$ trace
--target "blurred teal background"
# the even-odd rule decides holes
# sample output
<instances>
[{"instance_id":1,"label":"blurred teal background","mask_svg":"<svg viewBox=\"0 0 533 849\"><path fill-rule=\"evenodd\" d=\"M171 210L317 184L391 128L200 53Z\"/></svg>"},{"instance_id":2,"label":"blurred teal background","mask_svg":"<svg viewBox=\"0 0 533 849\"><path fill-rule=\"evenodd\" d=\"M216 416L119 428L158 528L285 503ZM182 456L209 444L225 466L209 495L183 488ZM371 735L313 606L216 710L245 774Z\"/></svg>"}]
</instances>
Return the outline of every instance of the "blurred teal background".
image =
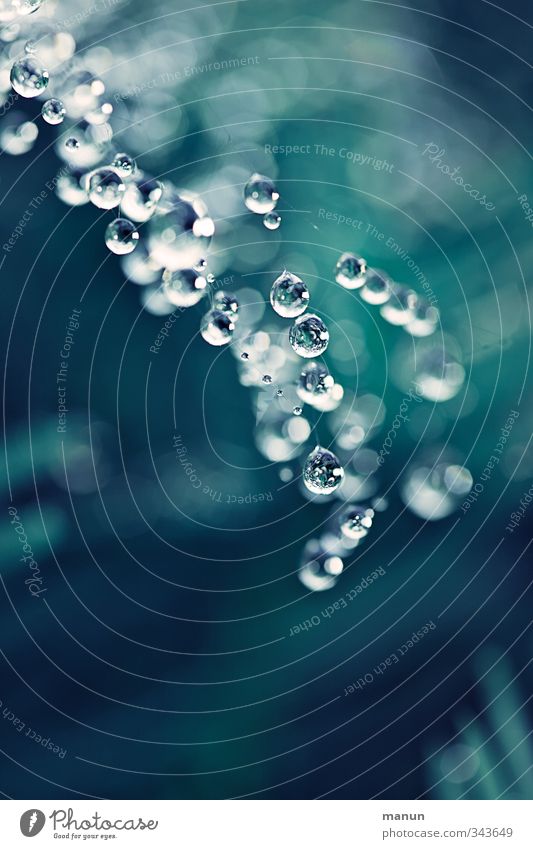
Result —
<instances>
[{"instance_id":1,"label":"blurred teal background","mask_svg":"<svg viewBox=\"0 0 533 849\"><path fill-rule=\"evenodd\" d=\"M313 306L329 318L333 341L325 359L348 393L384 398L384 422L364 446L378 450L403 397L413 341L334 282L332 270L341 251L352 250L419 291L419 282L392 242L419 266L437 296L443 332L456 340L467 377L462 391L448 403L418 406L375 479L375 494L388 497L388 510L376 514L372 539L354 552L334 589L310 594L296 578L304 545L328 519L329 506L305 502L296 479L286 484L255 444L254 389L240 384L232 353L209 347L198 335L202 304L179 314L158 354L149 351L166 319L143 310L139 292L104 246L103 229L114 213L66 206L46 187L62 165L54 146L58 131L36 118L41 104L29 100L5 110L2 124L18 113L39 124L39 137L29 154L0 157L3 245L37 194L47 193L14 246L2 256L6 508L0 538L2 556L0 729L2 792L13 798L316 798L531 798L530 507L511 534L506 528L532 483L529 294L532 239L524 203L533 203L531 156L531 13L523 4L426 0L417 7L385 2L332 2L322 11L297 0L192 4L136 1L102 5L89 16L80 4L50 4L49 19L69 25L78 43L75 64L103 77L113 108L114 145L132 152L144 170L202 195L218 225L209 260L217 279L234 292L252 288L267 300L271 281L286 266L309 282ZM413 454L442 445L479 480L512 410L520 412L497 467L470 509L429 523L406 510L398 491ZM280 190L281 228L271 233L242 204L242 186L254 170L272 176ZM69 315L81 309L68 369L66 434L58 433L56 376ZM40 569L46 593L32 598L7 507L15 506ZM345 689L383 662L429 621L437 627L371 683L345 696ZM175 459L174 434L179 434L208 494L191 487ZM424 152L432 144L493 209L467 193ZM380 566L386 573L328 618L321 613ZM65 751L61 757L25 733L29 727ZM309 419L323 440L331 439L336 425ZM290 637L292 627L318 615L321 624ZM286 325L263 318L277 332Z\"/></svg>"}]
</instances>

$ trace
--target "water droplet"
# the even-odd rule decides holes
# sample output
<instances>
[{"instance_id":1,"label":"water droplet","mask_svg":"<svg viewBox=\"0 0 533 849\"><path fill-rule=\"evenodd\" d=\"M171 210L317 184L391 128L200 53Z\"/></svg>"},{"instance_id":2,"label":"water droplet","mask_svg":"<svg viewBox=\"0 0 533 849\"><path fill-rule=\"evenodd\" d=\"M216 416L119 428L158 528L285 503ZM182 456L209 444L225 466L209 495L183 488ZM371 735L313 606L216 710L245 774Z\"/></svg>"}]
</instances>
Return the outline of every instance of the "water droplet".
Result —
<instances>
[{"instance_id":1,"label":"water droplet","mask_svg":"<svg viewBox=\"0 0 533 849\"><path fill-rule=\"evenodd\" d=\"M306 545L302 554L302 564L298 573L299 580L308 589L312 591L322 591L330 589L336 584L339 576L343 572L344 565L343 560L336 554L332 553L327 545L318 540L310 540Z\"/></svg>"},{"instance_id":2,"label":"water droplet","mask_svg":"<svg viewBox=\"0 0 533 849\"><path fill-rule=\"evenodd\" d=\"M233 317L234 322L238 317L239 304L235 296L219 290L214 296L214 309L228 314Z\"/></svg>"},{"instance_id":3,"label":"water droplet","mask_svg":"<svg viewBox=\"0 0 533 849\"><path fill-rule=\"evenodd\" d=\"M38 127L32 122L26 121L18 125L8 123L2 130L0 134L0 147L7 153L11 155L21 155L28 152L32 147L38 136Z\"/></svg>"},{"instance_id":4,"label":"water droplet","mask_svg":"<svg viewBox=\"0 0 533 849\"><path fill-rule=\"evenodd\" d=\"M12 42L16 40L20 32L20 24L16 23L12 23L0 28L0 40L6 43ZM8 21L15 17L15 13L5 9L6 0L0 0L0 22Z\"/></svg>"},{"instance_id":5,"label":"water droplet","mask_svg":"<svg viewBox=\"0 0 533 849\"><path fill-rule=\"evenodd\" d=\"M249 354L246 352L242 352L240 356L242 360L248 360L249 358Z\"/></svg>"},{"instance_id":6,"label":"water droplet","mask_svg":"<svg viewBox=\"0 0 533 849\"><path fill-rule=\"evenodd\" d=\"M266 384L271 384L272 382L272 376L268 374L264 374L262 378L262 382Z\"/></svg>"},{"instance_id":7,"label":"water droplet","mask_svg":"<svg viewBox=\"0 0 533 849\"><path fill-rule=\"evenodd\" d=\"M174 311L175 307L169 302L164 293L161 286L155 285L146 285L142 287L140 298L145 310L150 313L157 316L168 315ZM136 255L133 253L132 257Z\"/></svg>"},{"instance_id":8,"label":"water droplet","mask_svg":"<svg viewBox=\"0 0 533 849\"><path fill-rule=\"evenodd\" d=\"M302 315L296 319L289 332L289 341L294 351L300 356L306 358L310 358L318 356L326 350L329 340L329 333L323 321L316 314Z\"/></svg>"},{"instance_id":9,"label":"water droplet","mask_svg":"<svg viewBox=\"0 0 533 849\"><path fill-rule=\"evenodd\" d=\"M245 204L250 211L259 214L265 214L274 210L279 198L279 194L273 181L267 177L254 172L244 187L244 196Z\"/></svg>"},{"instance_id":10,"label":"water droplet","mask_svg":"<svg viewBox=\"0 0 533 849\"><path fill-rule=\"evenodd\" d=\"M83 205L89 202L86 192L80 183L81 173L77 171L65 171L56 176L56 194L61 201L70 206L74 207Z\"/></svg>"},{"instance_id":11,"label":"water droplet","mask_svg":"<svg viewBox=\"0 0 533 849\"><path fill-rule=\"evenodd\" d=\"M51 125L57 125L62 123L66 114L66 110L61 100L52 98L46 101L43 105L41 112L43 118L45 122Z\"/></svg>"},{"instance_id":12,"label":"water droplet","mask_svg":"<svg viewBox=\"0 0 533 849\"><path fill-rule=\"evenodd\" d=\"M128 153L116 153L112 162L112 167L118 171L123 178L132 176L136 170L136 162Z\"/></svg>"},{"instance_id":13,"label":"water droplet","mask_svg":"<svg viewBox=\"0 0 533 849\"><path fill-rule=\"evenodd\" d=\"M25 56L24 58L14 63L11 70L10 77L11 85L16 92L23 97L28 98L34 98L43 92L48 85L49 79L49 75L48 71L41 67L36 58L32 56Z\"/></svg>"},{"instance_id":14,"label":"water droplet","mask_svg":"<svg viewBox=\"0 0 533 849\"><path fill-rule=\"evenodd\" d=\"M305 283L297 276L286 270L273 282L270 293L270 302L275 312L281 316L287 318L294 318L301 315L307 308L309 301L309 292Z\"/></svg>"},{"instance_id":15,"label":"water droplet","mask_svg":"<svg viewBox=\"0 0 533 849\"><path fill-rule=\"evenodd\" d=\"M393 283L391 287L390 297L387 301L381 308L380 312L383 318L392 325L401 326L410 322L414 317L418 299L417 294L407 286Z\"/></svg>"},{"instance_id":16,"label":"water droplet","mask_svg":"<svg viewBox=\"0 0 533 849\"><path fill-rule=\"evenodd\" d=\"M317 398L330 392L334 384L334 379L327 368L323 363L311 362L304 367L300 374L296 390L299 398L306 403L314 406Z\"/></svg>"},{"instance_id":17,"label":"water droplet","mask_svg":"<svg viewBox=\"0 0 533 849\"><path fill-rule=\"evenodd\" d=\"M28 15L38 10L42 4L43 0L0 0L0 24L6 22L12 21L18 17ZM5 39L6 41L12 39Z\"/></svg>"},{"instance_id":18,"label":"water droplet","mask_svg":"<svg viewBox=\"0 0 533 849\"><path fill-rule=\"evenodd\" d=\"M105 84L101 79L97 78L93 79L90 85L91 92L94 96L99 97L103 95L106 89Z\"/></svg>"},{"instance_id":19,"label":"water droplet","mask_svg":"<svg viewBox=\"0 0 533 849\"><path fill-rule=\"evenodd\" d=\"M417 345L415 364L415 383L420 394L428 400L438 402L448 401L456 395L462 387L465 377L465 370L459 361L448 351L444 350L440 347L430 347L432 340L426 339Z\"/></svg>"},{"instance_id":20,"label":"water droplet","mask_svg":"<svg viewBox=\"0 0 533 849\"><path fill-rule=\"evenodd\" d=\"M343 253L337 262L335 269L335 279L340 285L349 290L357 289L364 285L367 268L366 261L360 256L350 253Z\"/></svg>"},{"instance_id":21,"label":"water droplet","mask_svg":"<svg viewBox=\"0 0 533 849\"><path fill-rule=\"evenodd\" d=\"M168 300L176 306L183 307L191 307L198 303L206 293L207 289L207 282L204 276L200 274L195 270L191 268L173 272L167 269L163 274L163 290Z\"/></svg>"},{"instance_id":22,"label":"water droplet","mask_svg":"<svg viewBox=\"0 0 533 849\"><path fill-rule=\"evenodd\" d=\"M152 260L148 253L144 243L140 239L135 250L132 254L127 254L121 258L121 266L127 280L135 284L145 286L149 284L153 284L161 281L162 269L156 264Z\"/></svg>"},{"instance_id":23,"label":"water droplet","mask_svg":"<svg viewBox=\"0 0 533 849\"><path fill-rule=\"evenodd\" d=\"M217 310L212 310L205 315L202 321L201 328L201 334L204 340L210 344L216 346L220 346L228 343L231 341L235 327L231 316Z\"/></svg>"},{"instance_id":24,"label":"water droplet","mask_svg":"<svg viewBox=\"0 0 533 849\"><path fill-rule=\"evenodd\" d=\"M330 389L325 393L316 395L311 405L316 409L322 412L329 412L335 410L340 404L344 396L344 389L342 385L334 382Z\"/></svg>"},{"instance_id":25,"label":"water droplet","mask_svg":"<svg viewBox=\"0 0 533 849\"><path fill-rule=\"evenodd\" d=\"M344 470L335 454L321 446L317 446L308 456L303 469L303 476L304 484L310 492L323 495L335 492L341 484L344 477Z\"/></svg>"},{"instance_id":26,"label":"water droplet","mask_svg":"<svg viewBox=\"0 0 533 849\"><path fill-rule=\"evenodd\" d=\"M204 272L207 268L208 264L206 259L202 258L194 265L194 269L200 272Z\"/></svg>"},{"instance_id":27,"label":"water droplet","mask_svg":"<svg viewBox=\"0 0 533 849\"><path fill-rule=\"evenodd\" d=\"M274 211L266 213L263 219L263 223L266 228L272 231L279 229L282 220L280 214Z\"/></svg>"},{"instance_id":28,"label":"water droplet","mask_svg":"<svg viewBox=\"0 0 533 849\"><path fill-rule=\"evenodd\" d=\"M28 40L25 45L24 48L26 54L34 54L36 51L36 45L34 41L32 40Z\"/></svg>"},{"instance_id":29,"label":"water droplet","mask_svg":"<svg viewBox=\"0 0 533 849\"><path fill-rule=\"evenodd\" d=\"M118 255L123 255L131 253L136 248L139 238L139 234L132 222L123 218L117 218L108 225L105 232L105 242L110 251Z\"/></svg>"},{"instance_id":30,"label":"water droplet","mask_svg":"<svg viewBox=\"0 0 533 849\"><path fill-rule=\"evenodd\" d=\"M294 406L292 411L295 416L300 416L302 413L303 412L302 407L298 406Z\"/></svg>"},{"instance_id":31,"label":"water droplet","mask_svg":"<svg viewBox=\"0 0 533 849\"><path fill-rule=\"evenodd\" d=\"M37 11L41 6L44 0L11 0L11 5L14 9L17 15L28 15Z\"/></svg>"},{"instance_id":32,"label":"water droplet","mask_svg":"<svg viewBox=\"0 0 533 849\"><path fill-rule=\"evenodd\" d=\"M360 297L367 303L373 305L383 305L388 301L391 295L391 282L387 275L382 271L374 269L369 269L366 275L365 284L360 291Z\"/></svg>"},{"instance_id":33,"label":"water droplet","mask_svg":"<svg viewBox=\"0 0 533 849\"><path fill-rule=\"evenodd\" d=\"M342 512L339 519L340 529L343 534L350 539L354 540L358 540L366 536L372 524L374 513L373 508L349 504Z\"/></svg>"},{"instance_id":34,"label":"water droplet","mask_svg":"<svg viewBox=\"0 0 533 849\"><path fill-rule=\"evenodd\" d=\"M428 520L435 521L446 517L456 510L461 502L471 489L473 482L472 476L469 470L463 466L451 465L445 462L441 462L436 465L427 464L415 465L409 469L404 477L400 491L402 499L408 508L419 517Z\"/></svg>"},{"instance_id":35,"label":"water droplet","mask_svg":"<svg viewBox=\"0 0 533 849\"><path fill-rule=\"evenodd\" d=\"M374 498L372 502L372 506L375 511L379 512L383 512L388 509L389 504L387 498L383 496L379 496Z\"/></svg>"},{"instance_id":36,"label":"water droplet","mask_svg":"<svg viewBox=\"0 0 533 849\"><path fill-rule=\"evenodd\" d=\"M413 314L413 318L403 328L412 335L418 337L423 337L428 336L435 332L439 321L439 312L437 308L429 304L427 299L419 297L418 302Z\"/></svg>"},{"instance_id":37,"label":"water droplet","mask_svg":"<svg viewBox=\"0 0 533 849\"><path fill-rule=\"evenodd\" d=\"M187 195L180 195L174 191L170 191L167 201L161 206L156 215L152 217L148 226L148 237L150 252L161 265L172 270L191 267L203 257L214 233L214 224L208 213L204 203L198 198Z\"/></svg>"},{"instance_id":38,"label":"water droplet","mask_svg":"<svg viewBox=\"0 0 533 849\"><path fill-rule=\"evenodd\" d=\"M103 126L108 122L113 112L113 107L111 103L107 102L97 104L95 108L88 110L84 113L84 118L87 123L96 126Z\"/></svg>"},{"instance_id":39,"label":"water droplet","mask_svg":"<svg viewBox=\"0 0 533 849\"><path fill-rule=\"evenodd\" d=\"M128 182L126 188L121 204L121 211L130 219L139 223L143 223L149 220L155 212L157 205L161 199L163 194L163 185L158 181L146 176L139 176Z\"/></svg>"},{"instance_id":40,"label":"water droplet","mask_svg":"<svg viewBox=\"0 0 533 849\"><path fill-rule=\"evenodd\" d=\"M283 397L283 388L282 390L281 388L276 391L276 396L279 397Z\"/></svg>"},{"instance_id":41,"label":"water droplet","mask_svg":"<svg viewBox=\"0 0 533 849\"><path fill-rule=\"evenodd\" d=\"M104 209L112 209L120 204L125 192L125 184L117 173L112 168L100 168L89 173L86 178L86 187L89 198L92 203L99 208Z\"/></svg>"}]
</instances>

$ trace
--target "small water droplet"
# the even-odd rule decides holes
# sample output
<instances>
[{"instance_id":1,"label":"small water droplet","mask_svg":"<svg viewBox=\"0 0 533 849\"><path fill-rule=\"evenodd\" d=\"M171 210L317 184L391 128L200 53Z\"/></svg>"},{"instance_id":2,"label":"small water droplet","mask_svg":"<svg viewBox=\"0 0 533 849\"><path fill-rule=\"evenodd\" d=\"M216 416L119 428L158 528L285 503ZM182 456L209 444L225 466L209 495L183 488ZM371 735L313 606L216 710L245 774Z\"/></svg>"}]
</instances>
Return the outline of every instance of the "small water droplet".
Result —
<instances>
[{"instance_id":1,"label":"small water droplet","mask_svg":"<svg viewBox=\"0 0 533 849\"><path fill-rule=\"evenodd\" d=\"M128 177L133 175L136 170L136 162L128 153L116 153L112 162L112 167L118 171L122 177Z\"/></svg>"},{"instance_id":2,"label":"small water droplet","mask_svg":"<svg viewBox=\"0 0 533 849\"><path fill-rule=\"evenodd\" d=\"M357 289L364 285L367 268L366 261L360 256L350 253L343 253L337 262L335 269L335 279L340 285L349 290Z\"/></svg>"},{"instance_id":3,"label":"small water droplet","mask_svg":"<svg viewBox=\"0 0 533 849\"><path fill-rule=\"evenodd\" d=\"M369 269L367 273L365 283L360 292L360 298L367 303L373 305L382 305L389 300L391 293L391 281L385 272L374 269Z\"/></svg>"},{"instance_id":4,"label":"small water droplet","mask_svg":"<svg viewBox=\"0 0 533 849\"><path fill-rule=\"evenodd\" d=\"M340 529L343 534L350 539L357 540L366 536L370 527L371 527L374 515L374 511L369 507L349 504L342 512L340 518Z\"/></svg>"},{"instance_id":5,"label":"small water droplet","mask_svg":"<svg viewBox=\"0 0 533 849\"><path fill-rule=\"evenodd\" d=\"M282 220L280 214L274 211L273 211L266 214L263 219L263 223L266 228L272 231L279 229Z\"/></svg>"}]
</instances>

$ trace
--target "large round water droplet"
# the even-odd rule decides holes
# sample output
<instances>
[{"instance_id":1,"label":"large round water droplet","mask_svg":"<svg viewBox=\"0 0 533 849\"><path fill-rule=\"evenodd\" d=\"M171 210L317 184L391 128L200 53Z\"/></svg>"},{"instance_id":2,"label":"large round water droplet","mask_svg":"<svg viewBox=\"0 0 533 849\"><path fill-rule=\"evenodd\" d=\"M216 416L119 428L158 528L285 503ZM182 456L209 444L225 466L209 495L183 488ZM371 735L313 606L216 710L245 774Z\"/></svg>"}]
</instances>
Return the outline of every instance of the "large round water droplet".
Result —
<instances>
[{"instance_id":1,"label":"large round water droplet","mask_svg":"<svg viewBox=\"0 0 533 849\"><path fill-rule=\"evenodd\" d=\"M294 318L301 315L307 308L309 301L309 292L305 283L297 276L285 270L274 282L271 288L270 297L271 304L276 313L285 318Z\"/></svg>"},{"instance_id":2,"label":"large round water droplet","mask_svg":"<svg viewBox=\"0 0 533 849\"><path fill-rule=\"evenodd\" d=\"M373 522L374 512L372 508L363 506L350 504L342 512L339 519L340 529L345 536L352 540L358 540L366 536Z\"/></svg>"},{"instance_id":3,"label":"large round water droplet","mask_svg":"<svg viewBox=\"0 0 533 849\"><path fill-rule=\"evenodd\" d=\"M14 90L20 95L25 98L32 98L36 97L44 91L48 85L49 79L49 74L47 70L43 68L35 57L31 55L27 55L22 59L14 63L11 70L10 77L11 84Z\"/></svg>"},{"instance_id":4,"label":"large round water droplet","mask_svg":"<svg viewBox=\"0 0 533 849\"><path fill-rule=\"evenodd\" d=\"M391 295L391 282L388 276L382 271L375 269L369 269L367 272L365 282L359 293L362 300L371 305L383 305L388 301Z\"/></svg>"},{"instance_id":5,"label":"large round water droplet","mask_svg":"<svg viewBox=\"0 0 533 849\"><path fill-rule=\"evenodd\" d=\"M118 255L125 255L130 253L136 248L139 238L139 234L132 222L123 218L118 218L111 222L107 227L105 233L105 241L107 246L110 251Z\"/></svg>"},{"instance_id":6,"label":"large round water droplet","mask_svg":"<svg viewBox=\"0 0 533 849\"><path fill-rule=\"evenodd\" d=\"M253 212L259 214L265 214L273 211L279 199L279 194L273 181L267 177L254 172L244 187L244 198L247 208Z\"/></svg>"},{"instance_id":7,"label":"large round water droplet","mask_svg":"<svg viewBox=\"0 0 533 849\"><path fill-rule=\"evenodd\" d=\"M300 356L306 358L311 358L321 355L326 350L329 340L329 333L325 324L317 315L313 314L300 316L296 320L289 331L289 341L294 351Z\"/></svg>"},{"instance_id":8,"label":"large round water droplet","mask_svg":"<svg viewBox=\"0 0 533 849\"><path fill-rule=\"evenodd\" d=\"M53 98L46 101L43 105L41 112L43 118L45 122L51 125L58 125L62 123L66 114L66 110L61 100Z\"/></svg>"},{"instance_id":9,"label":"large round water droplet","mask_svg":"<svg viewBox=\"0 0 533 849\"><path fill-rule=\"evenodd\" d=\"M86 186L88 195L91 202L100 209L112 209L120 204L125 192L125 184L117 173L112 168L100 168L89 173L86 178Z\"/></svg>"},{"instance_id":10,"label":"large round water droplet","mask_svg":"<svg viewBox=\"0 0 533 849\"><path fill-rule=\"evenodd\" d=\"M148 234L149 248L156 261L166 268L173 270L192 267L204 257L214 232L214 223L208 214L205 205L200 199L187 195L180 195L174 192L163 208L158 209L156 214L152 217L148 226Z\"/></svg>"},{"instance_id":11,"label":"large round water droplet","mask_svg":"<svg viewBox=\"0 0 533 849\"><path fill-rule=\"evenodd\" d=\"M221 312L217 310L212 310L203 317L200 333L205 341L214 346L221 346L227 344L231 341L235 327L232 317L226 313Z\"/></svg>"},{"instance_id":12,"label":"large round water droplet","mask_svg":"<svg viewBox=\"0 0 533 849\"><path fill-rule=\"evenodd\" d=\"M335 454L321 446L317 446L308 456L303 469L303 476L304 484L310 492L317 494L326 495L335 492L343 481L344 475L344 470Z\"/></svg>"},{"instance_id":13,"label":"large round water droplet","mask_svg":"<svg viewBox=\"0 0 533 849\"><path fill-rule=\"evenodd\" d=\"M206 293L207 289L207 282L204 276L191 268L173 272L167 269L163 274L163 291L170 302L179 307L191 307L200 301Z\"/></svg>"},{"instance_id":14,"label":"large round water droplet","mask_svg":"<svg viewBox=\"0 0 533 849\"><path fill-rule=\"evenodd\" d=\"M367 268L366 261L360 256L350 253L343 253L337 262L335 269L335 279L340 285L349 290L358 289L364 285Z\"/></svg>"}]
</instances>

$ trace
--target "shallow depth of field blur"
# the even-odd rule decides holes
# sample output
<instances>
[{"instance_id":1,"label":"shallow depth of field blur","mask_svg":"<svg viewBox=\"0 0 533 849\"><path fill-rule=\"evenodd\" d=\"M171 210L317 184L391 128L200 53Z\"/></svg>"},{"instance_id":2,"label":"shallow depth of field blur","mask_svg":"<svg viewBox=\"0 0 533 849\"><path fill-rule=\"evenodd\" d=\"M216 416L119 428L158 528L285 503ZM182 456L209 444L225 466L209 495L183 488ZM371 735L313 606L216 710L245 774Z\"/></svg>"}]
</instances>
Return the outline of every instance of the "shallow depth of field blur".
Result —
<instances>
[{"instance_id":1,"label":"shallow depth of field blur","mask_svg":"<svg viewBox=\"0 0 533 849\"><path fill-rule=\"evenodd\" d=\"M533 183L531 163L531 11L521 2L422 0L415 6L378 0L335 0L323 7L298 0L246 0L213 3L47 0L34 14L0 24L0 256L5 446L3 469L5 508L0 534L0 791L12 798L531 798L530 543L532 480L529 286L533 256ZM145 174L202 198L216 227L206 258L210 292L196 306L175 310L160 295L161 272L144 259L150 222L139 224L140 244L125 260L108 251L103 234L118 212L59 199L69 165L86 172L124 150ZM326 321L331 341L322 359L345 392L337 408L326 413L303 403L293 388L304 361L287 342L290 320L276 315L269 302L270 285L285 268L302 277L310 291L310 308ZM334 279L335 262L349 250L435 304L440 321L430 336L414 336ZM317 442L336 451L346 473L338 494L313 497L301 483L302 464ZM30 39L46 56L51 78L45 95L30 99L14 95L8 75ZM208 345L198 330L217 291L236 295L242 313L229 346ZM256 171L276 182L281 225L271 230L243 202L243 186ZM357 546L340 552L336 543L343 502L372 506L373 524ZM58 127L44 123L39 111L48 97L63 98L68 115ZM305 567L332 551L326 583ZM95 96L86 80L103 80Z\"/></svg>"}]
</instances>

